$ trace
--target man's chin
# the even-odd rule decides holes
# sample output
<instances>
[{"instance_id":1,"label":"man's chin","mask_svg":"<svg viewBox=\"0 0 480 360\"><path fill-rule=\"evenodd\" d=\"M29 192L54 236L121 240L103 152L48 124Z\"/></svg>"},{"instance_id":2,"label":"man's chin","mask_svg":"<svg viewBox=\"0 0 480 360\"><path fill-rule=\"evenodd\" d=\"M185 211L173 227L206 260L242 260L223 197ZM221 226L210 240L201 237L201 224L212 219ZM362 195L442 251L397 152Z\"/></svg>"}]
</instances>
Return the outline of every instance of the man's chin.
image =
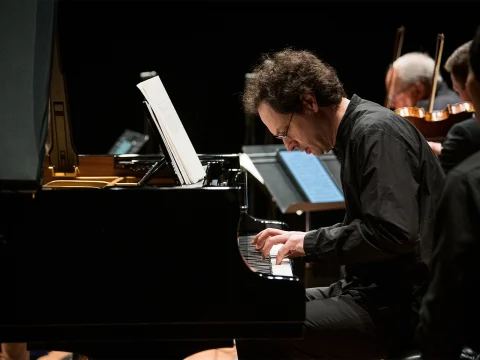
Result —
<instances>
[{"instance_id":1,"label":"man's chin","mask_svg":"<svg viewBox=\"0 0 480 360\"><path fill-rule=\"evenodd\" d=\"M330 151L325 150L321 148L317 148L313 149L310 149L311 153L316 156L318 156L323 155L328 153Z\"/></svg>"}]
</instances>

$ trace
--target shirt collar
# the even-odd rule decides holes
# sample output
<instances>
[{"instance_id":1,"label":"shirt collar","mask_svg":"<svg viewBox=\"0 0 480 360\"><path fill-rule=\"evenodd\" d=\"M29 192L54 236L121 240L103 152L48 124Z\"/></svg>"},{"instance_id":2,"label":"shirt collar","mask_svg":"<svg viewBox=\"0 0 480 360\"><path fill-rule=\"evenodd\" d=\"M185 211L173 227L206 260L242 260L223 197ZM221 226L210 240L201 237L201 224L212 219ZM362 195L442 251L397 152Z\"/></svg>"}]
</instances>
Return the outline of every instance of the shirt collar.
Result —
<instances>
[{"instance_id":1,"label":"shirt collar","mask_svg":"<svg viewBox=\"0 0 480 360\"><path fill-rule=\"evenodd\" d=\"M356 117L353 113L362 100L363 99L355 94L352 97L339 125L337 132L335 146L333 147L333 151L340 161L342 161L345 155L346 147L351 135L352 129L355 123Z\"/></svg>"}]
</instances>

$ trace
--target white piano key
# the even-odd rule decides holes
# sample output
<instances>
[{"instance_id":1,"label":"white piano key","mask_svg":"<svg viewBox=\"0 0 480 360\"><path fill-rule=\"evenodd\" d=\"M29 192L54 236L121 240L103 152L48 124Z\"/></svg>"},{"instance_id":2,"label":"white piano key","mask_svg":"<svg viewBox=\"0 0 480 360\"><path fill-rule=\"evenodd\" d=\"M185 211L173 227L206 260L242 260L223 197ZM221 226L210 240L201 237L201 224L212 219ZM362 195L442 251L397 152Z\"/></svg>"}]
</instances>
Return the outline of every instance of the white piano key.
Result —
<instances>
[{"instance_id":1,"label":"white piano key","mask_svg":"<svg viewBox=\"0 0 480 360\"><path fill-rule=\"evenodd\" d=\"M275 277L275 275L282 276L293 276L290 259L286 258L283 259L281 264L280 265L276 265L276 257L278 253L278 250L284 245L282 244L276 244L278 245L273 245L271 250L270 252L272 267L272 272Z\"/></svg>"},{"instance_id":2,"label":"white piano key","mask_svg":"<svg viewBox=\"0 0 480 360\"><path fill-rule=\"evenodd\" d=\"M282 244L276 244L278 245L273 245L270 252L271 257L276 257L278 253L278 250L284 245Z\"/></svg>"},{"instance_id":3,"label":"white piano key","mask_svg":"<svg viewBox=\"0 0 480 360\"><path fill-rule=\"evenodd\" d=\"M276 259L272 257L271 261L272 265L272 274L275 276L293 276L292 270L291 267L290 259L283 259L281 264L280 265L276 265Z\"/></svg>"},{"instance_id":4,"label":"white piano key","mask_svg":"<svg viewBox=\"0 0 480 360\"><path fill-rule=\"evenodd\" d=\"M272 267L272 276L293 276L290 259L287 258L282 260L282 264L276 266L276 258L278 251L284 244L278 244L274 245L270 251L270 256ZM242 242L246 241L248 244L254 236L248 236L248 238L242 237L238 237ZM249 264L254 268L255 268L255 262ZM260 270L262 266L258 265ZM255 269L254 271L259 270Z\"/></svg>"}]
</instances>

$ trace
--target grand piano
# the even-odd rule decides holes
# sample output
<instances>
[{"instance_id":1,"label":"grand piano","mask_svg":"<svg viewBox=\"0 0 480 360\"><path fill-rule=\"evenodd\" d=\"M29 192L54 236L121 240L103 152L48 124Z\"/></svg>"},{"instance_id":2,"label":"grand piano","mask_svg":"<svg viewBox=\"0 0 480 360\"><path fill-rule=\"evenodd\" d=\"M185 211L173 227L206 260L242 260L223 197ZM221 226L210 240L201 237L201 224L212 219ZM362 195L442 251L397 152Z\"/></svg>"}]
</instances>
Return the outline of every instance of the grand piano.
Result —
<instances>
[{"instance_id":1,"label":"grand piano","mask_svg":"<svg viewBox=\"0 0 480 360\"><path fill-rule=\"evenodd\" d=\"M234 339L300 338L305 314L305 287L294 274L289 260L274 266L275 252L265 261L249 244L251 237L266 227L287 228L285 223L254 218L248 212L246 173L241 170L239 154L199 154L207 175L197 186L177 186L167 160L157 155L93 156L77 154L72 142L66 92L56 37L56 3L52 1L2 0L0 7L0 41L4 56L0 74L4 86L0 88L0 203L3 211L0 220L0 342L26 342L30 349L61 350L79 353L94 359L149 358L180 359L202 350L233 345ZM159 162L167 164L157 172L149 171Z\"/></svg>"}]
</instances>

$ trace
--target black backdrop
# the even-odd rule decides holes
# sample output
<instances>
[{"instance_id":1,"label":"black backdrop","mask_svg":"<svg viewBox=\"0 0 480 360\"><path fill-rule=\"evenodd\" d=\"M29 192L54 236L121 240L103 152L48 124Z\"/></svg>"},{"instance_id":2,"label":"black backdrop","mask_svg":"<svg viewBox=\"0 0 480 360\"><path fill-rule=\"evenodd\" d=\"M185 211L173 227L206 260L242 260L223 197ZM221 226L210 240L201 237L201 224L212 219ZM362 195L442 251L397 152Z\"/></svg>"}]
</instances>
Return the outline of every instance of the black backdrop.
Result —
<instances>
[{"instance_id":1,"label":"black backdrop","mask_svg":"<svg viewBox=\"0 0 480 360\"><path fill-rule=\"evenodd\" d=\"M244 119L240 99L245 75L257 61L261 53L289 46L311 50L336 68L349 96L354 93L376 102L383 103L385 70L391 60L396 28L404 24L406 28L403 52L418 50L427 51L434 57L437 32L445 33L445 45L442 66L447 56L458 46L471 39L477 24L467 3L429 3L407 2L397 3L295 2L244 2L240 3L226 2L104 1L68 1L60 1L58 16L63 59L66 73L75 144L79 153L106 153L125 128L143 132L142 97L136 86L140 72L155 70L161 78L198 153L237 152L241 150L244 133ZM459 9L463 9L461 18L450 18ZM442 69L444 77L450 80Z\"/></svg>"}]
</instances>

